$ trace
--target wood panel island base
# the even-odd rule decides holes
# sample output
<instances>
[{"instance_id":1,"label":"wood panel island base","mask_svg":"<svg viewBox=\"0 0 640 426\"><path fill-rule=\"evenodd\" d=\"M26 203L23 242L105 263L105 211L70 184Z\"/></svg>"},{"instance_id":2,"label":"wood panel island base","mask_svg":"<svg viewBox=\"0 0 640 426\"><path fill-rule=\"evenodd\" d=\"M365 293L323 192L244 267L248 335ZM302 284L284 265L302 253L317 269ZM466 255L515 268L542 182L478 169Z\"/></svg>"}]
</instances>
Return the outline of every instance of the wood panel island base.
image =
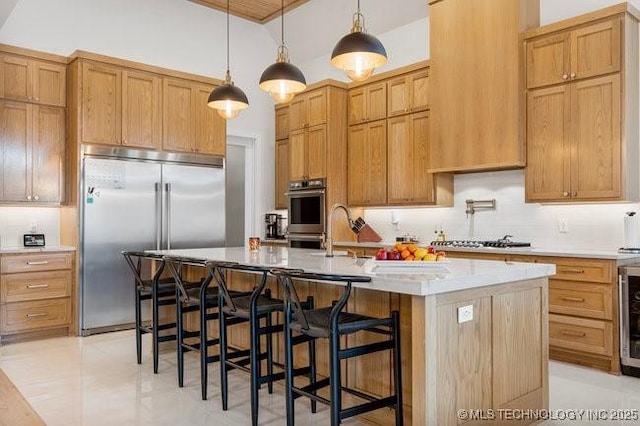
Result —
<instances>
[{"instance_id":1,"label":"wood panel island base","mask_svg":"<svg viewBox=\"0 0 640 426\"><path fill-rule=\"evenodd\" d=\"M466 424L470 425L537 424L536 414L548 408L548 276L555 274L555 265L499 262L479 260L453 259L436 267L413 269L378 268L373 261L343 256L325 258L320 251L263 246L258 253L242 248L227 248L159 251L154 253L198 260L216 260L271 267L302 269L308 272L339 274L366 275L372 278L371 283L355 284L348 306L348 311L381 317L399 309L401 318L402 364L405 424L439 426ZM387 396L392 390L390 355L374 355L343 364L347 386L378 396ZM313 295L317 305L328 304L340 296L342 287L320 282L305 282L307 293ZM382 409L365 416L367 421L376 424L393 424L393 410ZM251 287L256 278L234 273L230 278L231 287ZM328 363L326 348L320 345L318 349L318 373L325 374ZM348 335L345 340L347 344L361 344L371 336Z\"/></svg>"}]
</instances>

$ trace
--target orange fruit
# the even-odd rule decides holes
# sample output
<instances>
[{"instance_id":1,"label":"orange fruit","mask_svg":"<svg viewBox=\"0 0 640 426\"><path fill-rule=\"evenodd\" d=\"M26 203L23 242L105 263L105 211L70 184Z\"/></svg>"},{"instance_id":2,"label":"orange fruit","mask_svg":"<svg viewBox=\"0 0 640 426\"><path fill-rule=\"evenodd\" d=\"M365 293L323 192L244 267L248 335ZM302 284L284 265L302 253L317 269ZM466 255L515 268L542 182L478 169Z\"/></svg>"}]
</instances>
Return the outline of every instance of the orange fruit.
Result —
<instances>
[{"instance_id":1,"label":"orange fruit","mask_svg":"<svg viewBox=\"0 0 640 426\"><path fill-rule=\"evenodd\" d=\"M406 249L401 252L401 258L404 259L405 259L411 255L409 251L409 250Z\"/></svg>"},{"instance_id":2,"label":"orange fruit","mask_svg":"<svg viewBox=\"0 0 640 426\"><path fill-rule=\"evenodd\" d=\"M407 249L407 246L405 244L399 243L395 245L396 250L400 252L402 252Z\"/></svg>"},{"instance_id":3,"label":"orange fruit","mask_svg":"<svg viewBox=\"0 0 640 426\"><path fill-rule=\"evenodd\" d=\"M410 255L408 256L403 260L408 261L413 261L415 259L413 255Z\"/></svg>"},{"instance_id":4,"label":"orange fruit","mask_svg":"<svg viewBox=\"0 0 640 426\"><path fill-rule=\"evenodd\" d=\"M417 249L415 245L411 244L410 244L406 246L408 247L407 248L412 255L416 250Z\"/></svg>"}]
</instances>

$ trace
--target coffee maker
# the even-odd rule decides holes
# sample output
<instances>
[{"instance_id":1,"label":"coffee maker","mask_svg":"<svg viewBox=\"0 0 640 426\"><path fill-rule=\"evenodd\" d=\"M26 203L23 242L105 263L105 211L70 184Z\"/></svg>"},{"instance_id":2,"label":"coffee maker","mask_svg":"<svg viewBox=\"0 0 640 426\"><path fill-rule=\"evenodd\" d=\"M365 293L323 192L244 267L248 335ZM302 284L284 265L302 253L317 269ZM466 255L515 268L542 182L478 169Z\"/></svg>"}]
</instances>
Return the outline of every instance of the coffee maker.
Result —
<instances>
[{"instance_id":1,"label":"coffee maker","mask_svg":"<svg viewBox=\"0 0 640 426\"><path fill-rule=\"evenodd\" d=\"M278 220L281 216L280 214L270 213L266 213L265 216L265 222L266 226L265 231L265 239L276 239L278 236Z\"/></svg>"}]
</instances>

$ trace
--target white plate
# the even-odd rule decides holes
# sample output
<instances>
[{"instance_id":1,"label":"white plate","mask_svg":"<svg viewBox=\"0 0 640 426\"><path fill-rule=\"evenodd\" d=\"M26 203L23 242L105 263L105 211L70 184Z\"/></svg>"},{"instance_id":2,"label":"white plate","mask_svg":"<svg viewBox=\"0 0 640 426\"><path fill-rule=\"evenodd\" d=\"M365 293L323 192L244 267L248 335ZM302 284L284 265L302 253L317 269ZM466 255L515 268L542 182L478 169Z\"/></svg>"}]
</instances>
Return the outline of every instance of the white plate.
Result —
<instances>
[{"instance_id":1,"label":"white plate","mask_svg":"<svg viewBox=\"0 0 640 426\"><path fill-rule=\"evenodd\" d=\"M382 267L390 267L413 268L433 268L444 267L445 264L451 263L451 260L429 261L414 261L392 260L375 260L374 258L373 262L375 266Z\"/></svg>"}]
</instances>

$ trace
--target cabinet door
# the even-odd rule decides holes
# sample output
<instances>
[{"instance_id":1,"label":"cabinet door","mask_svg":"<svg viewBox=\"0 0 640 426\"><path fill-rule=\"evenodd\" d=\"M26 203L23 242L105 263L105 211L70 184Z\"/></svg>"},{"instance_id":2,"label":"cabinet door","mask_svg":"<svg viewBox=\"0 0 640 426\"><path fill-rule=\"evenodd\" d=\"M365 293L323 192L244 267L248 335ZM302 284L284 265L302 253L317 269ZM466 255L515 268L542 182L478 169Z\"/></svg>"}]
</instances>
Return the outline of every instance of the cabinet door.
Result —
<instances>
[{"instance_id":1,"label":"cabinet door","mask_svg":"<svg viewBox=\"0 0 640 426\"><path fill-rule=\"evenodd\" d=\"M416 72L407 77L410 91L410 108L412 112L415 112L425 110L429 108L428 85L428 78L429 74L426 70L424 71Z\"/></svg>"},{"instance_id":2,"label":"cabinet door","mask_svg":"<svg viewBox=\"0 0 640 426\"><path fill-rule=\"evenodd\" d=\"M415 113L409 116L409 126L413 149L413 160L412 169L414 170L413 181L409 186L414 187L411 202L425 204L435 202L434 183L435 176L427 172L429 161L429 143L430 119L428 110L420 113Z\"/></svg>"},{"instance_id":3,"label":"cabinet door","mask_svg":"<svg viewBox=\"0 0 640 426\"><path fill-rule=\"evenodd\" d=\"M302 94L295 97L291 102L289 106L289 129L290 131L304 128L307 123L307 111L306 94Z\"/></svg>"},{"instance_id":4,"label":"cabinet door","mask_svg":"<svg viewBox=\"0 0 640 426\"><path fill-rule=\"evenodd\" d=\"M305 141L306 133L304 129L291 131L289 141L289 180L298 180L305 179L306 175L306 143Z\"/></svg>"},{"instance_id":5,"label":"cabinet door","mask_svg":"<svg viewBox=\"0 0 640 426\"><path fill-rule=\"evenodd\" d=\"M600 23L578 29L571 32L571 77L577 79L587 78L619 71L621 62L621 35L620 33L621 23L619 19Z\"/></svg>"},{"instance_id":6,"label":"cabinet door","mask_svg":"<svg viewBox=\"0 0 640 426\"><path fill-rule=\"evenodd\" d=\"M378 83L366 86L366 121L373 121L387 118L387 85L385 81Z\"/></svg>"},{"instance_id":7,"label":"cabinet door","mask_svg":"<svg viewBox=\"0 0 640 426\"><path fill-rule=\"evenodd\" d=\"M287 202L286 192L288 192L289 172L289 144L288 139L285 139L276 141L275 158L275 186L276 190L275 203L275 209L285 209L288 207Z\"/></svg>"},{"instance_id":8,"label":"cabinet door","mask_svg":"<svg viewBox=\"0 0 640 426\"><path fill-rule=\"evenodd\" d=\"M63 201L64 189L63 181L64 173L65 120L65 110L59 107L39 106L33 106L34 129L32 141L32 195L34 201L53 203L59 203Z\"/></svg>"},{"instance_id":9,"label":"cabinet door","mask_svg":"<svg viewBox=\"0 0 640 426\"><path fill-rule=\"evenodd\" d=\"M224 156L226 153L226 121L216 111L207 105L208 98L214 87L206 85L195 85L195 92L193 109L195 116L195 130L194 151L202 154L206 154Z\"/></svg>"},{"instance_id":10,"label":"cabinet door","mask_svg":"<svg viewBox=\"0 0 640 426\"><path fill-rule=\"evenodd\" d=\"M387 153L388 159L388 202L391 204L403 204L410 203L413 196L414 181L417 175L416 170L414 170L414 148L410 133L410 119L408 115L398 117L390 118L387 123L388 129L388 149Z\"/></svg>"},{"instance_id":11,"label":"cabinet door","mask_svg":"<svg viewBox=\"0 0 640 426\"><path fill-rule=\"evenodd\" d=\"M289 107L277 107L275 113L275 126L276 130L275 139L278 140L287 139L289 134Z\"/></svg>"},{"instance_id":12,"label":"cabinet door","mask_svg":"<svg viewBox=\"0 0 640 426\"><path fill-rule=\"evenodd\" d=\"M560 83L568 80L570 71L570 54L569 33L561 33L563 34L554 35L532 40L526 42L526 60L527 88L532 88Z\"/></svg>"},{"instance_id":13,"label":"cabinet door","mask_svg":"<svg viewBox=\"0 0 640 426\"><path fill-rule=\"evenodd\" d=\"M572 198L581 200L598 199L616 199L622 197L621 167L621 114L620 75L617 74L578 82L571 85L571 112L572 134L571 180Z\"/></svg>"},{"instance_id":14,"label":"cabinet door","mask_svg":"<svg viewBox=\"0 0 640 426\"><path fill-rule=\"evenodd\" d=\"M66 103L66 65L35 61L33 64L33 101L40 104L65 107Z\"/></svg>"},{"instance_id":15,"label":"cabinet door","mask_svg":"<svg viewBox=\"0 0 640 426\"><path fill-rule=\"evenodd\" d=\"M143 148L160 149L162 144L161 88L162 82L160 77L152 74L126 70L122 74L122 144L126 146Z\"/></svg>"},{"instance_id":16,"label":"cabinet door","mask_svg":"<svg viewBox=\"0 0 640 426\"><path fill-rule=\"evenodd\" d=\"M370 205L384 205L387 201L387 124L386 120L381 120L369 123L366 141L369 158L369 176L367 180L368 190L368 196L366 203Z\"/></svg>"},{"instance_id":17,"label":"cabinet door","mask_svg":"<svg viewBox=\"0 0 640 426\"><path fill-rule=\"evenodd\" d=\"M409 111L409 88L406 77L402 76L394 79L388 82L387 85L388 100L387 111L389 117L404 114Z\"/></svg>"},{"instance_id":18,"label":"cabinet door","mask_svg":"<svg viewBox=\"0 0 640 426\"><path fill-rule=\"evenodd\" d=\"M194 96L192 84L188 81L171 79L165 78L163 82L163 141L162 146L164 150L191 152L193 144L194 134L195 118L193 110L194 100Z\"/></svg>"},{"instance_id":19,"label":"cabinet door","mask_svg":"<svg viewBox=\"0 0 640 426\"><path fill-rule=\"evenodd\" d=\"M368 154L366 140L367 142L367 127L364 123L360 125L350 126L348 130L348 176L347 180L348 192L348 204L354 206L363 206L368 196L368 186L367 182L368 176Z\"/></svg>"},{"instance_id":20,"label":"cabinet door","mask_svg":"<svg viewBox=\"0 0 640 426\"><path fill-rule=\"evenodd\" d=\"M1 64L0 97L13 100L28 101L33 97L32 92L30 72L30 63L27 59L11 56L0 56Z\"/></svg>"},{"instance_id":21,"label":"cabinet door","mask_svg":"<svg viewBox=\"0 0 640 426\"><path fill-rule=\"evenodd\" d=\"M326 123L327 117L327 100L326 89L322 88L310 92L306 95L307 111L307 122L308 127Z\"/></svg>"},{"instance_id":22,"label":"cabinet door","mask_svg":"<svg viewBox=\"0 0 640 426\"><path fill-rule=\"evenodd\" d=\"M82 70L82 88L81 92L82 118L82 142L112 145L121 145L121 70L113 67L83 63Z\"/></svg>"},{"instance_id":23,"label":"cabinet door","mask_svg":"<svg viewBox=\"0 0 640 426\"><path fill-rule=\"evenodd\" d=\"M525 179L526 199L530 201L553 200L567 199L570 195L570 179L571 175L569 158L570 154L570 84L557 86L529 91L527 95L527 166L525 170Z\"/></svg>"},{"instance_id":24,"label":"cabinet door","mask_svg":"<svg viewBox=\"0 0 640 426\"><path fill-rule=\"evenodd\" d=\"M0 105L1 131L0 136L0 201L6 201L10 202L30 200L31 176L29 172L31 166L29 142L32 136L32 105L25 103L2 101Z\"/></svg>"},{"instance_id":25,"label":"cabinet door","mask_svg":"<svg viewBox=\"0 0 640 426\"><path fill-rule=\"evenodd\" d=\"M307 143L306 151L307 159L307 178L312 179L321 178L326 176L326 153L327 137L326 124L315 126L307 129L306 143Z\"/></svg>"},{"instance_id":26,"label":"cabinet door","mask_svg":"<svg viewBox=\"0 0 640 426\"><path fill-rule=\"evenodd\" d=\"M366 96L364 87L354 89L350 90L348 94L348 125L358 124L366 121Z\"/></svg>"}]
</instances>

